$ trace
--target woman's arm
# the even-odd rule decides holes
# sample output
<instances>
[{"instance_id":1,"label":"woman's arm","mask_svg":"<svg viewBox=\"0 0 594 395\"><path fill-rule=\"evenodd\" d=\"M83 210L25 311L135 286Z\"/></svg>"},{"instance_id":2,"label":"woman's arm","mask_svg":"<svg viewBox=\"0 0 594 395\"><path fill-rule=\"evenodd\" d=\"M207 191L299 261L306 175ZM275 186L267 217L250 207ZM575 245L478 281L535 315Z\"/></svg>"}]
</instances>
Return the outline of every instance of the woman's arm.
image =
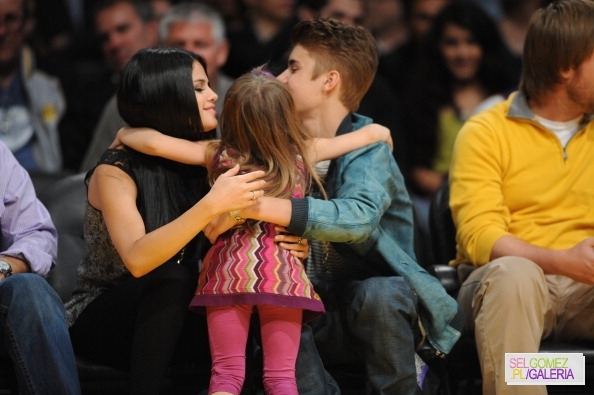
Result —
<instances>
[{"instance_id":1,"label":"woman's arm","mask_svg":"<svg viewBox=\"0 0 594 395\"><path fill-rule=\"evenodd\" d=\"M393 149L393 143L389 129L379 124L369 124L355 131L331 138L313 138L308 141L308 157L312 159L313 163L336 158L352 151L377 142L385 142Z\"/></svg>"},{"instance_id":2,"label":"woman's arm","mask_svg":"<svg viewBox=\"0 0 594 395\"><path fill-rule=\"evenodd\" d=\"M163 157L174 161L192 165L196 165L205 166L205 152L206 146L213 140L193 141L173 137L163 134L156 130L148 128L137 128L123 127L118 132L116 138L110 147L114 148L119 145L123 144L148 155Z\"/></svg>"},{"instance_id":3,"label":"woman's arm","mask_svg":"<svg viewBox=\"0 0 594 395\"><path fill-rule=\"evenodd\" d=\"M257 199L257 204L252 205L241 210L237 213L240 217L245 219L249 218L277 224L281 227L285 227L290 223L292 212L292 205L289 199L262 196L264 197ZM214 242L218 236L238 224L233 216L227 213L214 218L205 229L205 234L211 242ZM283 239L283 241L290 242L290 239Z\"/></svg>"},{"instance_id":4,"label":"woman's arm","mask_svg":"<svg viewBox=\"0 0 594 395\"><path fill-rule=\"evenodd\" d=\"M265 173L258 171L237 176L239 165L219 177L208 194L191 208L175 220L146 234L144 222L136 206L137 187L128 175L114 166L99 165L90 179L88 197L91 205L101 211L113 243L128 270L136 277L146 274L170 259L207 225L210 220L222 213L245 208L256 203L253 199L253 190L258 198L262 197L265 181L258 179Z\"/></svg>"}]
</instances>

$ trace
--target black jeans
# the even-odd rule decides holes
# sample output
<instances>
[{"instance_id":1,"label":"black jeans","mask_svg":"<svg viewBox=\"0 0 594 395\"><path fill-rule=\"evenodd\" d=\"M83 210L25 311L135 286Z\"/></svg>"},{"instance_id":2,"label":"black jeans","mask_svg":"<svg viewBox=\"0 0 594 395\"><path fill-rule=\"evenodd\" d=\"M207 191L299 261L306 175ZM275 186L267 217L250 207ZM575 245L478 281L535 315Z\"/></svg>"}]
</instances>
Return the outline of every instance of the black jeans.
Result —
<instances>
[{"instance_id":1,"label":"black jeans","mask_svg":"<svg viewBox=\"0 0 594 395\"><path fill-rule=\"evenodd\" d=\"M133 394L158 394L167 370L172 363L192 361L205 368L207 375L210 367L210 356L205 318L189 312L188 306L196 287L196 276L183 266L173 263L167 263L140 278L132 278L117 286L107 290L87 306L70 329L70 333L75 353L96 362L130 371Z\"/></svg>"}]
</instances>

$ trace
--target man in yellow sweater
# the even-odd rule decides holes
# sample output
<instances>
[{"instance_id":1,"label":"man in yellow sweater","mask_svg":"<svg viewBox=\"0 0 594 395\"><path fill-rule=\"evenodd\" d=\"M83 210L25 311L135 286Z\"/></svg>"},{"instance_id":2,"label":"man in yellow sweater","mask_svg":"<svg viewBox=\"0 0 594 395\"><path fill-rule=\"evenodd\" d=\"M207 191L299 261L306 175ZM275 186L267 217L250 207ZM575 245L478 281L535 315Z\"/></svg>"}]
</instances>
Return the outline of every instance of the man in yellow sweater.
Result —
<instances>
[{"instance_id":1,"label":"man in yellow sweater","mask_svg":"<svg viewBox=\"0 0 594 395\"><path fill-rule=\"evenodd\" d=\"M455 264L469 262L477 267L464 283L457 300L468 315L468 324L475 334L483 378L483 394L547 394L544 386L508 386L505 381L505 353L537 353L541 339L551 336L567 339L594 339L594 206L594 60L594 2L590 0L558 0L533 14L524 48L522 79L519 90L506 101L470 119L459 133L455 146L450 176L450 204L457 231L458 255Z\"/></svg>"}]
</instances>

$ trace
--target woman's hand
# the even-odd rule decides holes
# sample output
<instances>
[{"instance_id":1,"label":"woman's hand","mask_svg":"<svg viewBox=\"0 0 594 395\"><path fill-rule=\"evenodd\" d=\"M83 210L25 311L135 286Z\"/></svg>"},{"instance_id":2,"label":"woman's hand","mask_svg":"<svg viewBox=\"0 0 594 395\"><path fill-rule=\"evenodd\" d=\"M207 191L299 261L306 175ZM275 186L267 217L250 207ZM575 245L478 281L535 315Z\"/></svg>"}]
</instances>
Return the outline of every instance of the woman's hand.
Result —
<instances>
[{"instance_id":1,"label":"woman's hand","mask_svg":"<svg viewBox=\"0 0 594 395\"><path fill-rule=\"evenodd\" d=\"M259 170L241 175L237 175L239 168L238 164L218 177L210 191L203 199L208 201L208 207L211 208L216 215L242 209L253 205L257 203L259 198L264 195L264 188L266 181L259 179L265 175L264 171Z\"/></svg>"},{"instance_id":2,"label":"woman's hand","mask_svg":"<svg viewBox=\"0 0 594 395\"><path fill-rule=\"evenodd\" d=\"M277 226L275 228L278 233L275 237L275 241L278 242L280 247L284 249L289 251L291 255L292 255L303 260L309 257L309 247L308 240L298 236L288 233L286 227Z\"/></svg>"}]
</instances>

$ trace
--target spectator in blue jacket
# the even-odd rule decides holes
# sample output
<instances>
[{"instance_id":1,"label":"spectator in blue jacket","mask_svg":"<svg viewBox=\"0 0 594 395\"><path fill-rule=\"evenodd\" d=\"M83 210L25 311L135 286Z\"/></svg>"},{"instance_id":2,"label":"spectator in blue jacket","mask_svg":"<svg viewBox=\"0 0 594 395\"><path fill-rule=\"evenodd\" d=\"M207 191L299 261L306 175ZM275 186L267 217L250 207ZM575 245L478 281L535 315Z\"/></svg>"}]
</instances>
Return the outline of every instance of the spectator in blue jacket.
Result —
<instances>
[{"instance_id":1,"label":"spectator in blue jacket","mask_svg":"<svg viewBox=\"0 0 594 395\"><path fill-rule=\"evenodd\" d=\"M405 187L403 177L387 144L377 143L345 155L318 168L329 201L313 196L300 199L277 199L264 196L257 205L240 211L241 218L254 218L286 226L289 232L312 240L307 267L308 275L325 304L328 314L313 322L314 335L320 355L327 366L342 364L364 364L369 392L376 394L414 394L419 392L415 367L415 348L420 343L418 321L422 322L436 355L448 353L460 336L455 324L458 320L458 306L437 280L417 264L414 250L412 205ZM294 46L289 56L288 67L278 78L287 84L307 132L316 137L331 137L358 129L372 120L355 113L361 99L371 84L377 68L377 50L374 37L362 26L351 26L329 19L315 19L298 23L291 34ZM205 233L213 239L226 227L231 227L234 222L224 218L211 230L208 226Z\"/></svg>"}]
</instances>

